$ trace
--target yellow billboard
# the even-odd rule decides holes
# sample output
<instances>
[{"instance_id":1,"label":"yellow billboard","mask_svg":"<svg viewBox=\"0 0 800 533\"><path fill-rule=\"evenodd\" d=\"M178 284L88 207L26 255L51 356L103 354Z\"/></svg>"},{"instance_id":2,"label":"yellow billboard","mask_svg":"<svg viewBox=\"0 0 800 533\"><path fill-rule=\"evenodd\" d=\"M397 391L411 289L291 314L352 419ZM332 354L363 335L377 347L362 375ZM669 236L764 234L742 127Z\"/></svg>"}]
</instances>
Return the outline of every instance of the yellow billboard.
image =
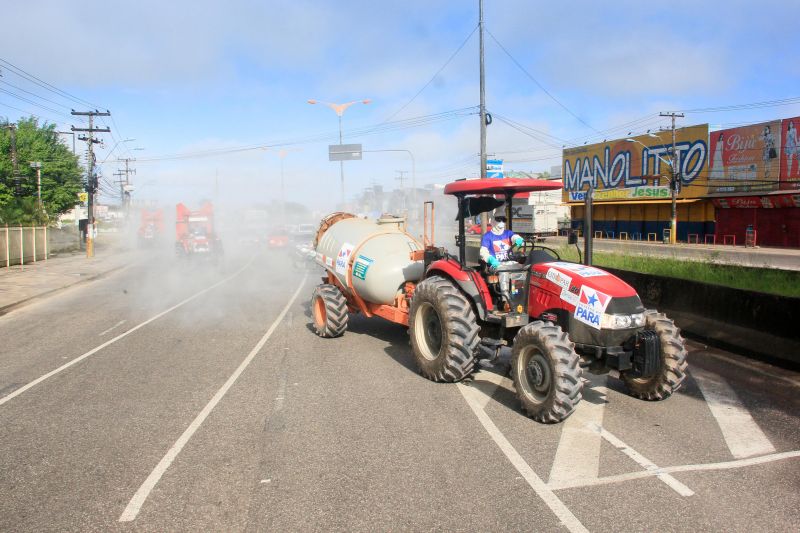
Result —
<instances>
[{"instance_id":1,"label":"yellow billboard","mask_svg":"<svg viewBox=\"0 0 800 533\"><path fill-rule=\"evenodd\" d=\"M584 202L587 191L594 191L593 198L598 201L623 200L653 200L670 198L671 165L673 144L671 131L661 131L651 134L566 149L563 151L562 172L564 187L563 202ZM708 124L677 129L675 137L675 155L678 180L677 185L679 198L698 198L708 194Z\"/></svg>"}]
</instances>

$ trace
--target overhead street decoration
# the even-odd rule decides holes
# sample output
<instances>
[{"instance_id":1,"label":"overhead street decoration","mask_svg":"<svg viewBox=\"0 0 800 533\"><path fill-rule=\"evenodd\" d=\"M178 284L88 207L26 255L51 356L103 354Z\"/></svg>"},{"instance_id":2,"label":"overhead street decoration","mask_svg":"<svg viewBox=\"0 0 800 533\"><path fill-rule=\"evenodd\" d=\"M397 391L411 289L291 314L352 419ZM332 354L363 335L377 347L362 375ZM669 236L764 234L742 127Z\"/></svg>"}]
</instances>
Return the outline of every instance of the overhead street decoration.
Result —
<instances>
[{"instance_id":1,"label":"overhead street decoration","mask_svg":"<svg viewBox=\"0 0 800 533\"><path fill-rule=\"evenodd\" d=\"M362 159L362 144L341 144L339 145L329 145L329 161L337 161L360 160Z\"/></svg>"}]
</instances>

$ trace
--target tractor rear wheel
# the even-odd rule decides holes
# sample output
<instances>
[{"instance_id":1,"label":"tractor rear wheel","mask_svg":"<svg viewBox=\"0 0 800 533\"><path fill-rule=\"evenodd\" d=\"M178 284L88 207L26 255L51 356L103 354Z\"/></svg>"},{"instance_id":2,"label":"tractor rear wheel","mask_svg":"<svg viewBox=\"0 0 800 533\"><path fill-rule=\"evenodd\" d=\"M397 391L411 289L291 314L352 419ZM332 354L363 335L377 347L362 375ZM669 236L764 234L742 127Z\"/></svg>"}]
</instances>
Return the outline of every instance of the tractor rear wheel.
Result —
<instances>
[{"instance_id":1,"label":"tractor rear wheel","mask_svg":"<svg viewBox=\"0 0 800 533\"><path fill-rule=\"evenodd\" d=\"M665 315L654 310L647 310L645 314L645 328L656 331L659 337L661 350L661 363L656 374L652 376L638 378L623 374L623 379L631 396L648 401L656 401L666 399L679 389L686 376L687 360L686 362L687 353L684 341L679 330L672 320Z\"/></svg>"},{"instance_id":2,"label":"tractor rear wheel","mask_svg":"<svg viewBox=\"0 0 800 533\"><path fill-rule=\"evenodd\" d=\"M567 418L574 410L581 398L582 386L582 371L579 365L579 358L567 334L558 326L548 322L537 321L522 327L515 337L512 351L511 370L513 382L523 409L532 418L543 423L557 423Z\"/></svg>"},{"instance_id":3,"label":"tractor rear wheel","mask_svg":"<svg viewBox=\"0 0 800 533\"><path fill-rule=\"evenodd\" d=\"M409 330L415 362L421 374L430 380L442 382L457 382L469 376L473 371L475 364L475 358L480 340L478 336L479 330L474 313L468 300L449 280L439 276L432 276L416 286L410 308L409 319Z\"/></svg>"},{"instance_id":4,"label":"tractor rear wheel","mask_svg":"<svg viewBox=\"0 0 800 533\"><path fill-rule=\"evenodd\" d=\"M347 303L341 292L336 286L329 284L321 284L314 291L311 300L311 306L314 323L314 329L317 335L324 338L331 338L341 336L347 328L348 320L348 314Z\"/></svg>"}]
</instances>

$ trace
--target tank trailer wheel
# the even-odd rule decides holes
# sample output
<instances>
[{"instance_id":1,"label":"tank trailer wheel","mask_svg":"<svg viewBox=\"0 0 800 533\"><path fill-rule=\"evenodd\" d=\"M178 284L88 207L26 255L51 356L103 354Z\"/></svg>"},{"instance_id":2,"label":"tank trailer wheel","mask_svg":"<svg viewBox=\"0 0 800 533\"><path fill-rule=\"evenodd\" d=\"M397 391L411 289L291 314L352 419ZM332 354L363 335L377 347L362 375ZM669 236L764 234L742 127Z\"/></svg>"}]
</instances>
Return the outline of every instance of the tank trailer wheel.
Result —
<instances>
[{"instance_id":1,"label":"tank trailer wheel","mask_svg":"<svg viewBox=\"0 0 800 533\"><path fill-rule=\"evenodd\" d=\"M348 314L347 303L344 297L340 291L336 286L329 284L321 284L314 291L312 295L311 302L312 313L314 322L314 329L317 335L324 338L331 338L341 336L347 328L348 320Z\"/></svg>"},{"instance_id":2,"label":"tank trailer wheel","mask_svg":"<svg viewBox=\"0 0 800 533\"><path fill-rule=\"evenodd\" d=\"M684 341L673 321L664 314L653 310L647 310L645 314L645 329L655 330L659 337L661 349L661 364L659 370L654 376L637 378L623 374L623 379L630 395L637 398L650 401L656 401L666 399L679 389L686 376L687 360L686 362L687 353Z\"/></svg>"},{"instance_id":3,"label":"tank trailer wheel","mask_svg":"<svg viewBox=\"0 0 800 533\"><path fill-rule=\"evenodd\" d=\"M549 322L536 321L521 328L514 339L511 363L511 372L515 388L523 409L531 418L543 423L557 423L567 418L574 410L581 398L582 388L582 371L579 365L579 358L574 349L574 345L560 327Z\"/></svg>"},{"instance_id":4,"label":"tank trailer wheel","mask_svg":"<svg viewBox=\"0 0 800 533\"><path fill-rule=\"evenodd\" d=\"M439 276L432 276L422 282L416 287L410 308L409 321L409 331L415 362L421 374L432 381L443 382L457 382L469 376L473 371L475 364L475 358L480 340L478 336L479 330L474 312L465 296L448 280Z\"/></svg>"}]
</instances>

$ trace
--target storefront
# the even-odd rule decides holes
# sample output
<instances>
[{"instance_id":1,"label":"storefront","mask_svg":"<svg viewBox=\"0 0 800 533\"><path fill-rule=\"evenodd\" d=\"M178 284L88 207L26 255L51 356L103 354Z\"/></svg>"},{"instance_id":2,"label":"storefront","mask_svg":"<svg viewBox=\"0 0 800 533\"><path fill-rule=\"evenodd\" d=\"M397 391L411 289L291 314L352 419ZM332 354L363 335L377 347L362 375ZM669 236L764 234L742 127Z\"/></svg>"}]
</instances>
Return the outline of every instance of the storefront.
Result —
<instances>
[{"instance_id":1,"label":"storefront","mask_svg":"<svg viewBox=\"0 0 800 533\"><path fill-rule=\"evenodd\" d=\"M748 228L755 231L755 244L762 246L791 247L800 248L800 191L791 192L777 191L760 195L744 194L713 197L712 201L716 211L716 238L718 243L729 243L744 244Z\"/></svg>"},{"instance_id":2,"label":"storefront","mask_svg":"<svg viewBox=\"0 0 800 533\"><path fill-rule=\"evenodd\" d=\"M640 201L598 202L593 204L593 231L601 232L602 237L635 240L664 240L664 230L669 230L671 214L671 200L644 200ZM714 206L710 200L700 199L680 199L676 201L677 211L677 240L685 242L705 242L712 239L715 234ZM584 204L571 204L572 228L583 232Z\"/></svg>"}]
</instances>

